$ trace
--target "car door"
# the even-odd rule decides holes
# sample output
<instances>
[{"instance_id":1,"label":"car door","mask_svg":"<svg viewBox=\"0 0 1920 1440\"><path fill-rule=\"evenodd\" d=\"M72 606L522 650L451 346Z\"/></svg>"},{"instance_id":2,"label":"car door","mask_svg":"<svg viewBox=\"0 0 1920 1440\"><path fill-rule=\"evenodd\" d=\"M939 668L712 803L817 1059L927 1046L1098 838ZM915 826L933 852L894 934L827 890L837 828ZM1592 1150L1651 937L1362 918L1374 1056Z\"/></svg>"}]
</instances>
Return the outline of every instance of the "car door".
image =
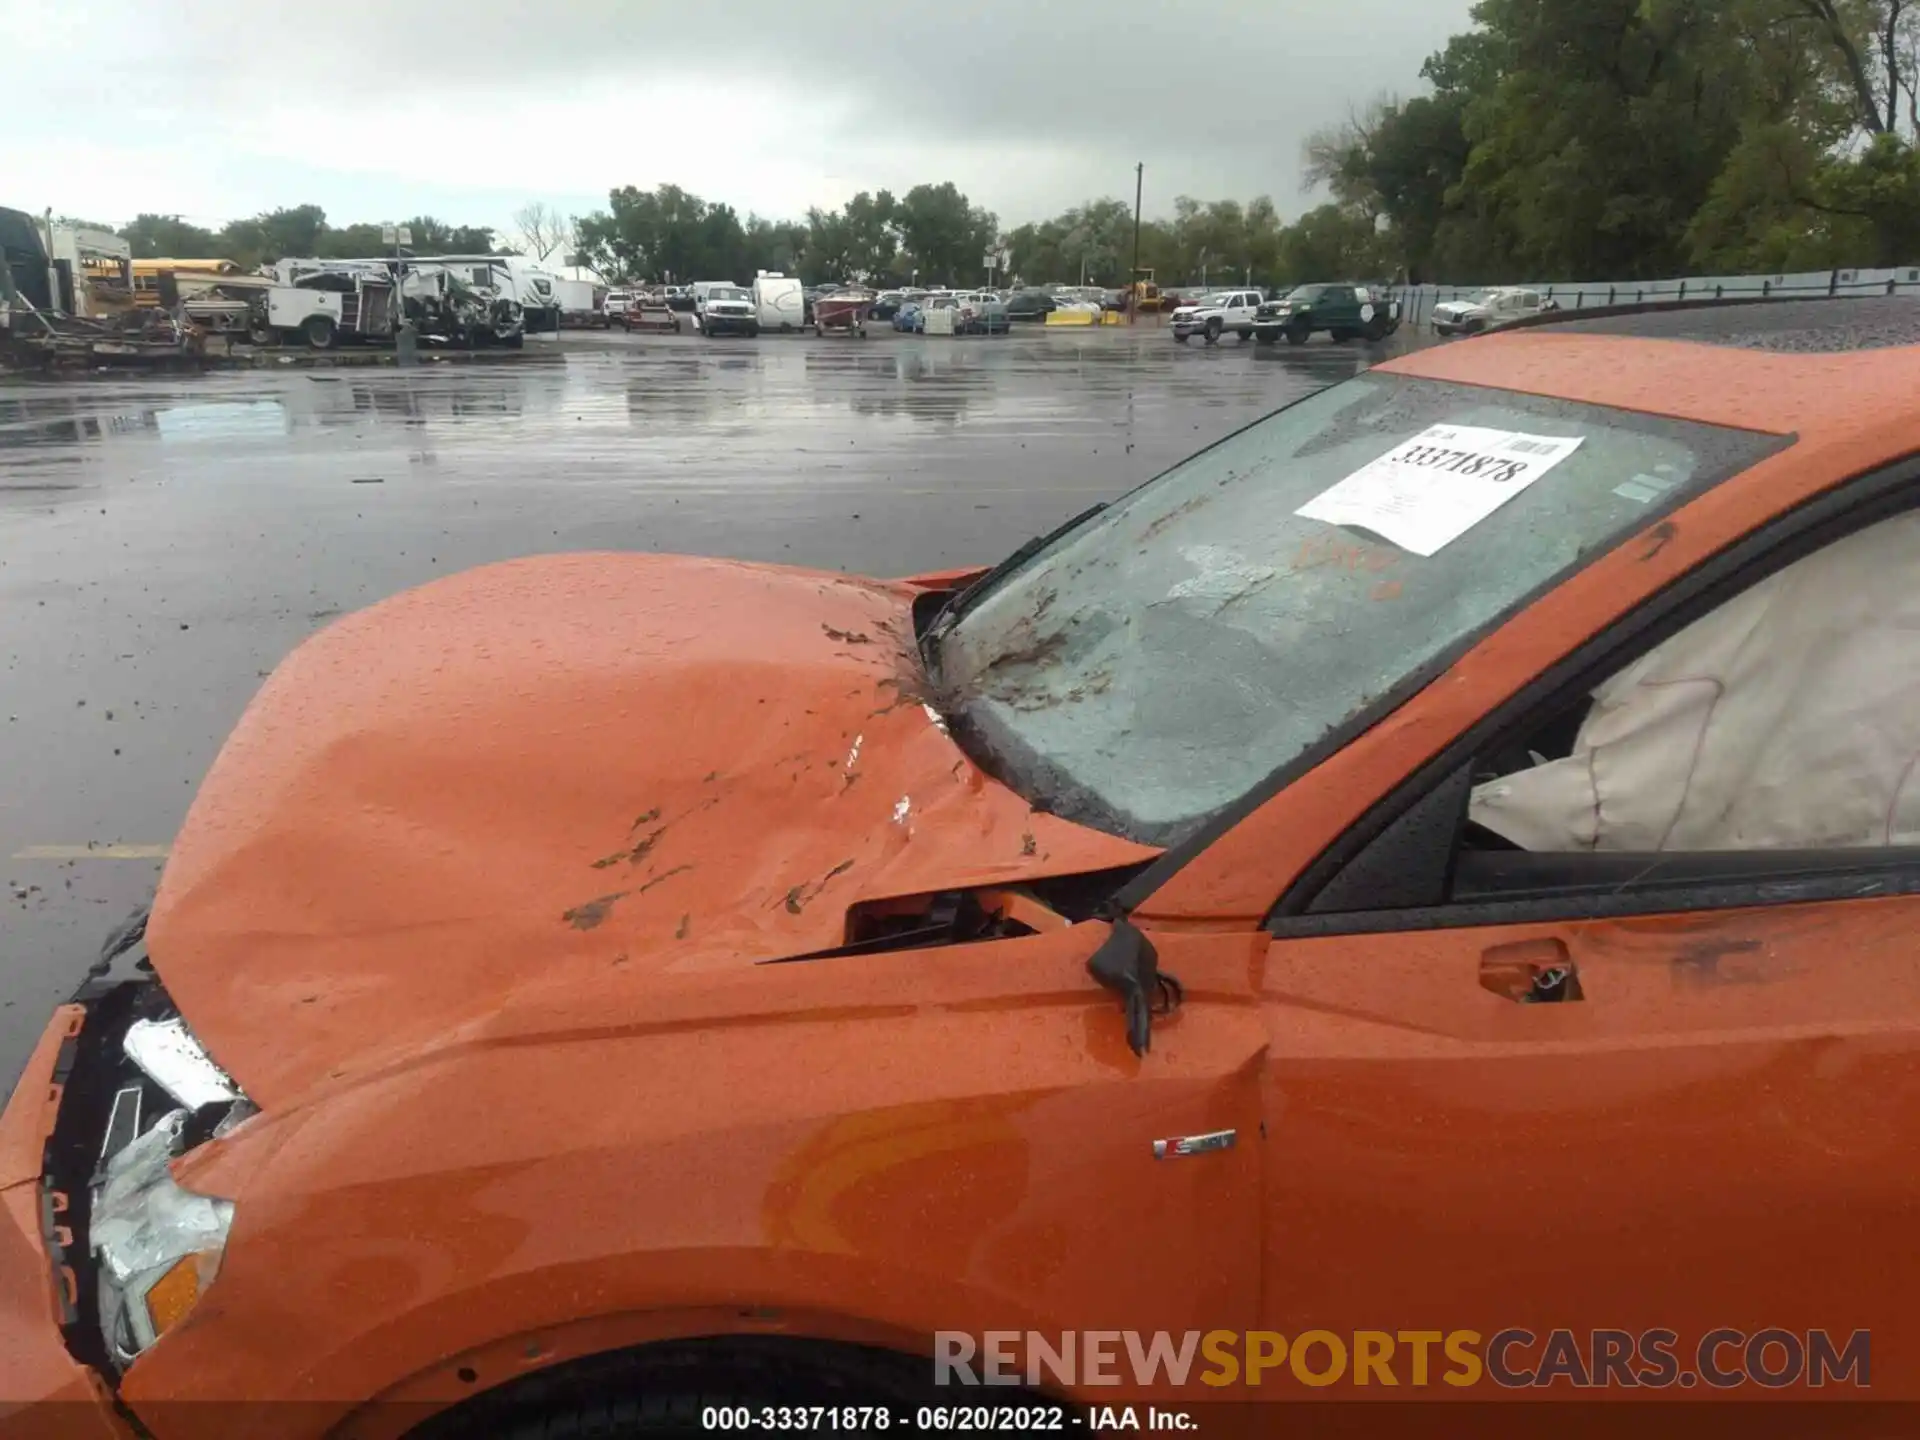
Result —
<instances>
[{"instance_id":1,"label":"car door","mask_svg":"<svg viewBox=\"0 0 1920 1440\"><path fill-rule=\"evenodd\" d=\"M1277 905L1261 997L1271 1033L1263 1322L1277 1330L1434 1329L1513 1339L1500 1355L1509 1379L1540 1379L1550 1331L1578 1337L1575 1377L1597 1364L1594 1331L1673 1332L1678 1370L1712 1386L1750 1366L1764 1384L1798 1384L1820 1342L1842 1355L1858 1331L1883 1348L1876 1398L1920 1392L1920 1367L1887 1367L1920 1282L1920 1257L1908 1241L1920 1197L1920 845L1538 852L1490 847L1467 824L1468 794L1500 746L1487 737L1401 789L1399 814ZM1557 692L1502 722L1507 736L1529 736L1586 690ZM1888 668L1920 667L1911 652L1883 656ZM1899 734L1890 711L1868 733Z\"/></svg>"},{"instance_id":2,"label":"car door","mask_svg":"<svg viewBox=\"0 0 1920 1440\"><path fill-rule=\"evenodd\" d=\"M1422 917L1371 934L1277 938L1264 997L1275 1042L1267 1101L1277 1143L1269 1158L1263 1323L1286 1333L1398 1326L1478 1333L1670 1329L1694 1342L1718 1328L1899 1332L1920 1272L1901 1236L1911 1230L1920 1015L1912 1002L1913 941L1920 905L1911 895L1697 912L1693 896L1646 889L1647 914L1587 920L1571 894L1555 918L1523 921L1490 905L1487 923L1428 930ZM1522 1003L1539 975L1573 973L1580 998L1557 1004Z\"/></svg>"}]
</instances>

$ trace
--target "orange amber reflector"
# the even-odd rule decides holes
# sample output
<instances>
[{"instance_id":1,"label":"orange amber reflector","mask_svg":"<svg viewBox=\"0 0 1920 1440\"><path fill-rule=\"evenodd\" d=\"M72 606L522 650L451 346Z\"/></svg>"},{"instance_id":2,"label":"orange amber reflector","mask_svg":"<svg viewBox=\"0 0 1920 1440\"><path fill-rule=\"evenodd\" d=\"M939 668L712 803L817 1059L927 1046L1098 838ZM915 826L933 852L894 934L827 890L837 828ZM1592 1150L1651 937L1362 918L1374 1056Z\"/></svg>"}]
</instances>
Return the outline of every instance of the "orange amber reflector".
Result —
<instances>
[{"instance_id":1,"label":"orange amber reflector","mask_svg":"<svg viewBox=\"0 0 1920 1440\"><path fill-rule=\"evenodd\" d=\"M188 1313L197 1301L201 1287L200 1256L191 1254L180 1259L147 1290L146 1302L155 1335L163 1335Z\"/></svg>"}]
</instances>

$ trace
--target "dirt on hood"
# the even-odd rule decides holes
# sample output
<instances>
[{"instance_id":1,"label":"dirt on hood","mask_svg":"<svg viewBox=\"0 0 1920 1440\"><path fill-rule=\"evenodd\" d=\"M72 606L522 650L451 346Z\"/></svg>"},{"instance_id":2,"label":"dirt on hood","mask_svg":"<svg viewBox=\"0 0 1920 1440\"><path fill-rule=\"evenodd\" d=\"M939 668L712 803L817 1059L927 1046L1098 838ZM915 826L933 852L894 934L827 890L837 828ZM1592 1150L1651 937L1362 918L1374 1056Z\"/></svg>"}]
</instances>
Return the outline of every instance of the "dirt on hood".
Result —
<instances>
[{"instance_id":1,"label":"dirt on hood","mask_svg":"<svg viewBox=\"0 0 1920 1440\"><path fill-rule=\"evenodd\" d=\"M269 1106L325 1080L360 1073L507 1012L529 987L569 990L590 1008L596 995L669 980L677 991L751 964L839 945L854 901L1127 865L1156 852L1043 814L972 766L922 700L905 586L807 571L683 557L587 553L507 562L437 581L340 620L295 650L266 683L220 752L172 849L148 930L151 957L194 1031L253 1097Z\"/></svg>"}]
</instances>

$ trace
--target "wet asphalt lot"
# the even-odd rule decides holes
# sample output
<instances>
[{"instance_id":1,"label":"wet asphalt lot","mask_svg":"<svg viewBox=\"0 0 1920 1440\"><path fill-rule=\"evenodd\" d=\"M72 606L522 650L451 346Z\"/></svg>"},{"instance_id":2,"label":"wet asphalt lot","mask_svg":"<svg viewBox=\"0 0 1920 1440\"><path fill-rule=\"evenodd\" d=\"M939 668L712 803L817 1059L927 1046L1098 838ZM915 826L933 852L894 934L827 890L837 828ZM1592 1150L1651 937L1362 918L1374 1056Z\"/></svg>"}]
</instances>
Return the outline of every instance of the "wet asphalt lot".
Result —
<instances>
[{"instance_id":1,"label":"wet asphalt lot","mask_svg":"<svg viewBox=\"0 0 1920 1440\"><path fill-rule=\"evenodd\" d=\"M0 1081L11 1083L52 1007L68 997L108 930L152 893L166 849L224 736L277 660L336 615L454 570L526 553L610 549L694 552L890 576L993 559L1093 502L1112 497L1259 416L1384 358L1387 347L1183 345L1149 324L1135 331L1019 331L1009 338L765 337L753 341L589 333L532 343L517 361L415 369L280 369L159 378L100 376L69 382L0 383L0 875Z\"/></svg>"}]
</instances>

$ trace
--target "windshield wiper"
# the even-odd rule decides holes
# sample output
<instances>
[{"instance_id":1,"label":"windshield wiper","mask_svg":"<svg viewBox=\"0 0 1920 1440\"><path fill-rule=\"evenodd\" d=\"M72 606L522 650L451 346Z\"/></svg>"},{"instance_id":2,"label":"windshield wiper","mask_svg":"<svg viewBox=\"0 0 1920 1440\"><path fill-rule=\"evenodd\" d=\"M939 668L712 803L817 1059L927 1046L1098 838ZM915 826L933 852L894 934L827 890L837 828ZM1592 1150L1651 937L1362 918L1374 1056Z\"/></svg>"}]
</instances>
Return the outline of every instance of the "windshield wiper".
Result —
<instances>
[{"instance_id":1,"label":"windshield wiper","mask_svg":"<svg viewBox=\"0 0 1920 1440\"><path fill-rule=\"evenodd\" d=\"M928 626L922 640L923 655L930 670L940 641L964 613L1002 583L1038 553L1107 507L1107 502L1097 502L1050 531L1029 539L967 587L953 593Z\"/></svg>"}]
</instances>

